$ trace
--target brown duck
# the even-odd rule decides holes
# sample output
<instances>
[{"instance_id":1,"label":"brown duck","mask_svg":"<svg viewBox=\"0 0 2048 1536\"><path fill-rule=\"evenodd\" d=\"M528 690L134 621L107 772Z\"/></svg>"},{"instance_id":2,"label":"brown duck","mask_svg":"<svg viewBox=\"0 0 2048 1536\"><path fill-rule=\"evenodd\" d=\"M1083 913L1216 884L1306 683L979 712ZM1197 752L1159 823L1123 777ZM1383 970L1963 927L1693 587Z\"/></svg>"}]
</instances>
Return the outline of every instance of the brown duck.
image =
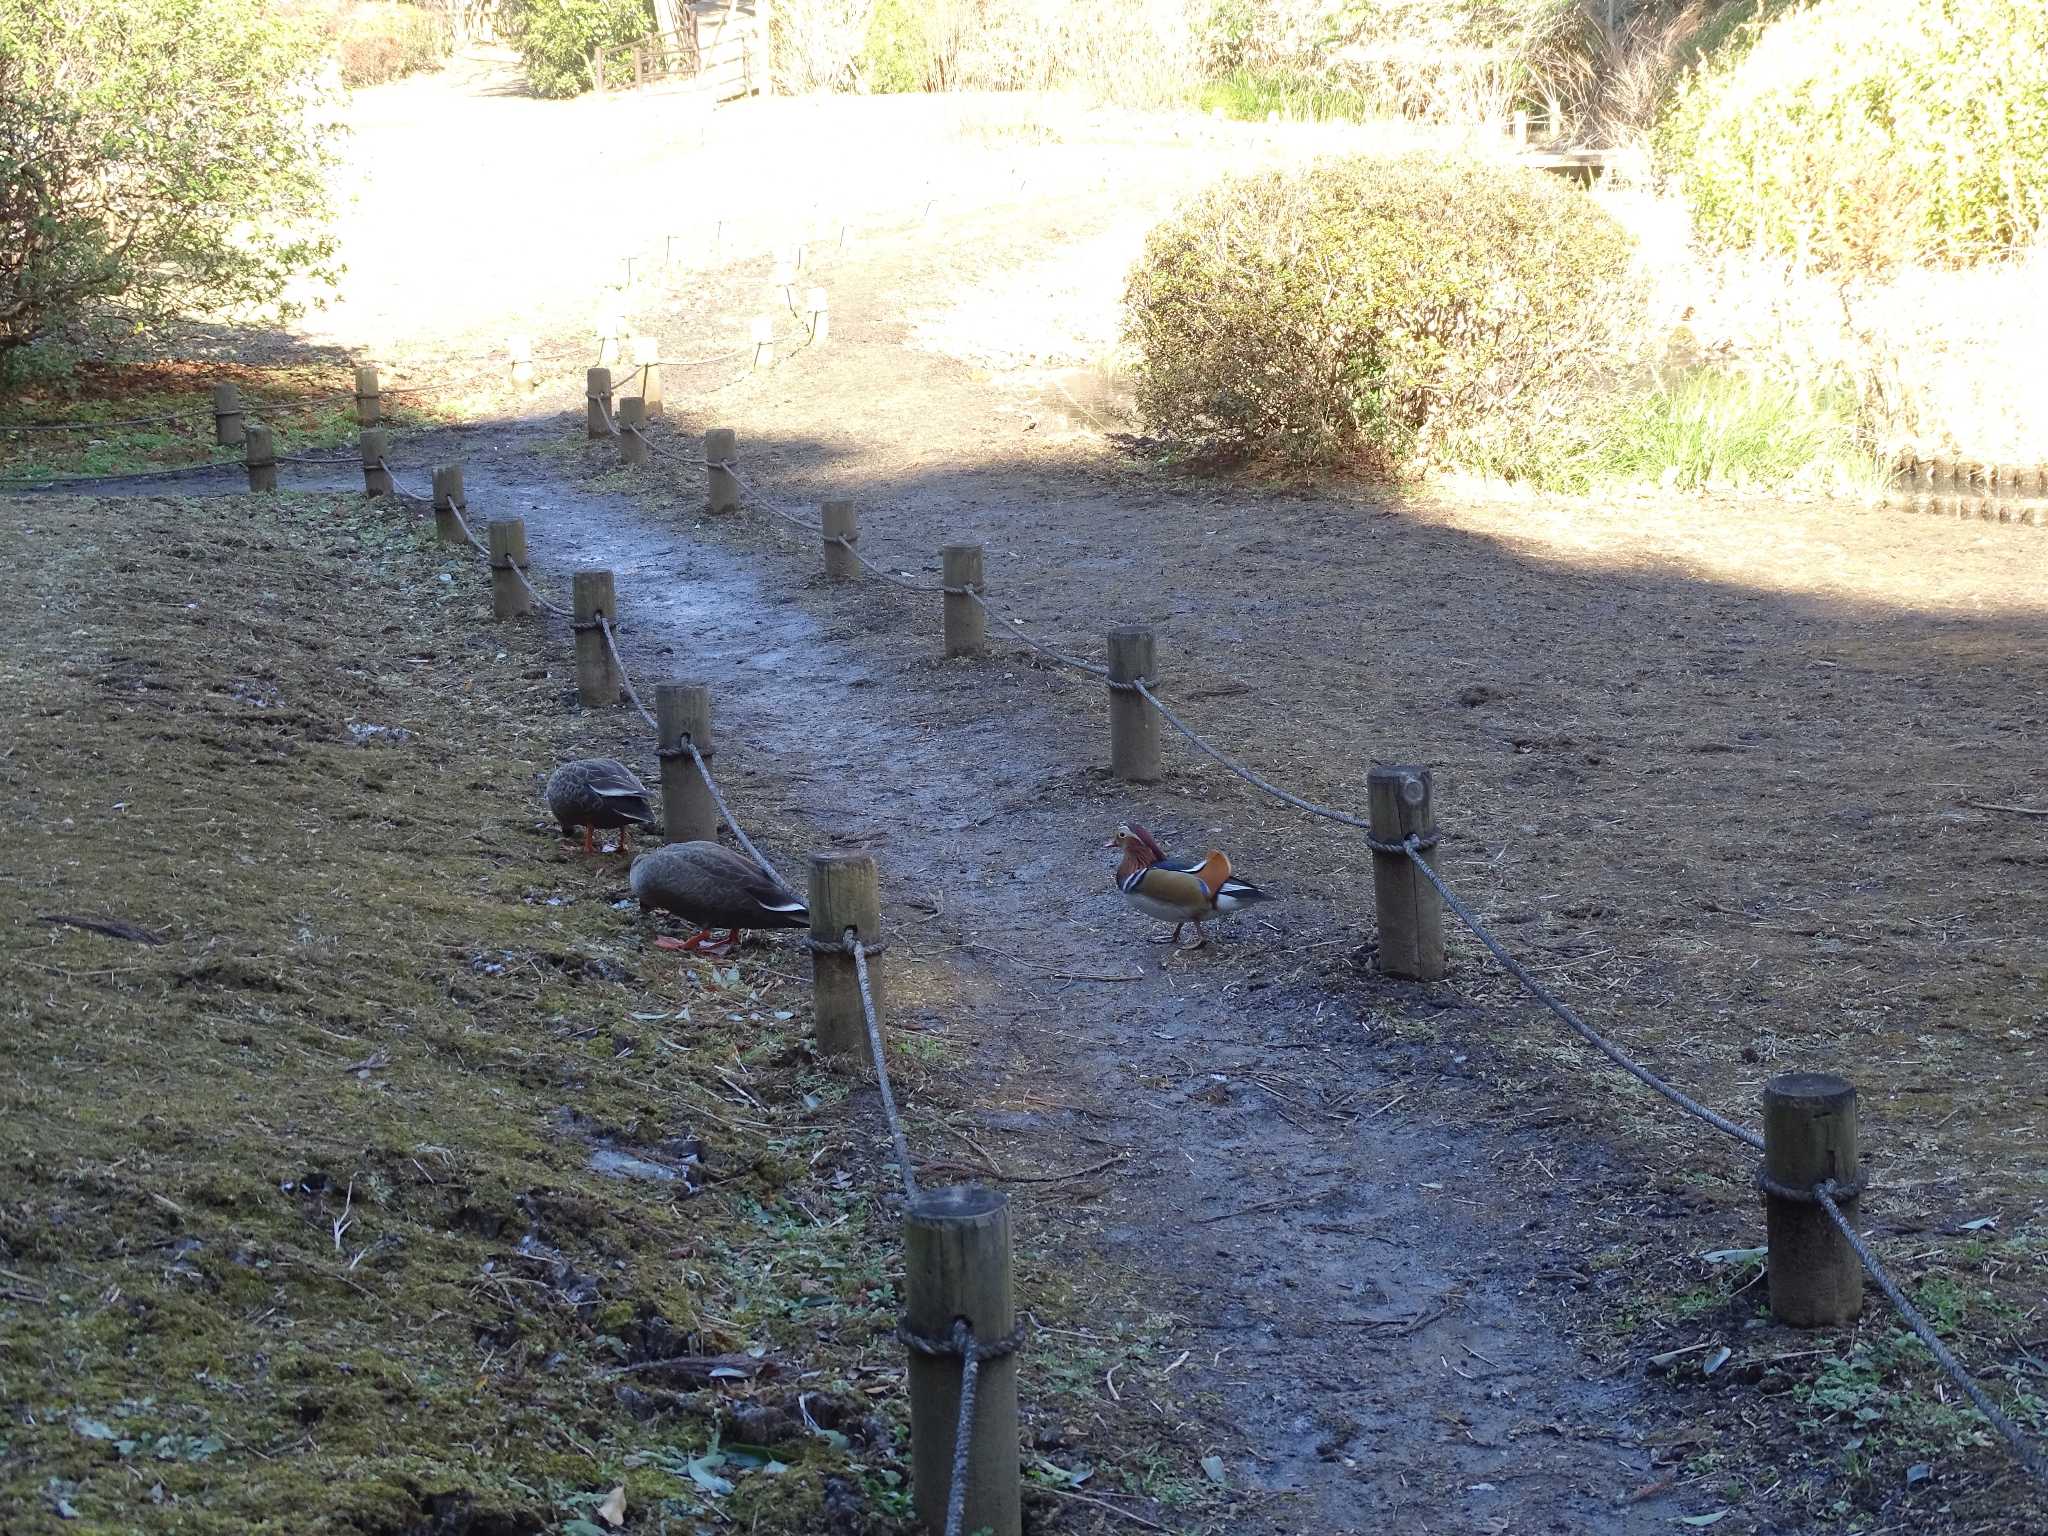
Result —
<instances>
[{"instance_id":1,"label":"brown duck","mask_svg":"<svg viewBox=\"0 0 2048 1536\"><path fill-rule=\"evenodd\" d=\"M566 838L582 827L584 852L594 852L593 829L618 829L618 852L628 852L628 828L632 825L649 825L655 820L646 788L624 764L614 759L584 758L563 763L550 775L545 788L546 802Z\"/></svg>"},{"instance_id":2,"label":"brown duck","mask_svg":"<svg viewBox=\"0 0 2048 1536\"><path fill-rule=\"evenodd\" d=\"M807 905L747 858L714 842L693 841L670 844L640 856L632 864L629 882L642 911L667 911L697 926L699 931L682 940L657 938L656 946L722 956L732 952L745 929L808 927L810 920ZM725 928L726 938L712 941L711 929Z\"/></svg>"}]
</instances>

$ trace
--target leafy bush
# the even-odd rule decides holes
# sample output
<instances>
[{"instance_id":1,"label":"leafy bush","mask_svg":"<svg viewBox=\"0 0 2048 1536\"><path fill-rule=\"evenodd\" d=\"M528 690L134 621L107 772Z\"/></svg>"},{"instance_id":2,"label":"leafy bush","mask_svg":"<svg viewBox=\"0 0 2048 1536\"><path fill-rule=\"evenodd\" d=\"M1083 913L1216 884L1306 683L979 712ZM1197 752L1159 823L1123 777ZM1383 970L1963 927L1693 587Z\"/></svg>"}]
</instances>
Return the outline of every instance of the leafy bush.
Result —
<instances>
[{"instance_id":1,"label":"leafy bush","mask_svg":"<svg viewBox=\"0 0 2048 1536\"><path fill-rule=\"evenodd\" d=\"M1176 450L1271 456L1306 465L1344 464L1382 473L1437 456L1438 443L1481 420L1528 423L1556 418L1609 374L1637 307L1629 238L1586 196L1541 173L1423 156L1389 160L1359 157L1307 169L1226 180L1153 232L1125 293L1125 337L1136 350L1138 407L1149 428Z\"/></svg>"},{"instance_id":2,"label":"leafy bush","mask_svg":"<svg viewBox=\"0 0 2048 1536\"><path fill-rule=\"evenodd\" d=\"M345 6L332 13L329 29L344 85L354 88L376 85L438 67L447 52L447 36L438 13L411 4L369 3Z\"/></svg>"},{"instance_id":3,"label":"leafy bush","mask_svg":"<svg viewBox=\"0 0 2048 1536\"><path fill-rule=\"evenodd\" d=\"M1765 15L1756 28L1700 63L1658 130L1661 160L1680 177L1702 233L1716 243L1800 254L1821 268L1881 272L1909 263L1969 264L2037 239L2048 207L2048 8L2038 0L1820 0L1813 5Z\"/></svg>"},{"instance_id":4,"label":"leafy bush","mask_svg":"<svg viewBox=\"0 0 2048 1536\"><path fill-rule=\"evenodd\" d=\"M632 43L654 34L655 18L652 0L504 0L498 22L501 33L521 52L529 87L539 96L551 98L573 97L593 87L592 59L600 51Z\"/></svg>"},{"instance_id":5,"label":"leafy bush","mask_svg":"<svg viewBox=\"0 0 2048 1536\"><path fill-rule=\"evenodd\" d=\"M17 376L30 345L90 345L152 329L187 313L294 312L281 296L295 275L327 276L332 242L309 231L326 213L324 128L317 120L311 82L321 63L321 38L303 20L253 0L0 0L0 370Z\"/></svg>"}]
</instances>

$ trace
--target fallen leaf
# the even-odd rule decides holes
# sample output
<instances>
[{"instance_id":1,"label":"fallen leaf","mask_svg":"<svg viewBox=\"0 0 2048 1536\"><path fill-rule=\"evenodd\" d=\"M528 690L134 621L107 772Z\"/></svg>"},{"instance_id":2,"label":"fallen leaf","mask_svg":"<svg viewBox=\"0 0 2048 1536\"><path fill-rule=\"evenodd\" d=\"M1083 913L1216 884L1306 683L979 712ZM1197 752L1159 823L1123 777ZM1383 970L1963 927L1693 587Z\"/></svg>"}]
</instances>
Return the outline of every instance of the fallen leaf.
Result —
<instances>
[{"instance_id":1,"label":"fallen leaf","mask_svg":"<svg viewBox=\"0 0 2048 1536\"><path fill-rule=\"evenodd\" d=\"M624 1524L626 1502L624 1485L619 1485L614 1487L604 1500L597 1508L596 1513L614 1529Z\"/></svg>"},{"instance_id":2,"label":"fallen leaf","mask_svg":"<svg viewBox=\"0 0 2048 1536\"><path fill-rule=\"evenodd\" d=\"M1202 1469L1212 1482L1221 1485L1225 1483L1225 1466L1221 1457L1213 1454L1202 1458L1200 1464Z\"/></svg>"},{"instance_id":3,"label":"fallen leaf","mask_svg":"<svg viewBox=\"0 0 2048 1536\"><path fill-rule=\"evenodd\" d=\"M688 1474L697 1485L715 1497L722 1497L734 1492L734 1483L716 1474L716 1468L726 1463L723 1454L715 1451L693 1459L687 1465Z\"/></svg>"},{"instance_id":4,"label":"fallen leaf","mask_svg":"<svg viewBox=\"0 0 2048 1536\"><path fill-rule=\"evenodd\" d=\"M1991 1216L1975 1219L1961 1224L1960 1231L1976 1231L1988 1229L1996 1229L1999 1217Z\"/></svg>"},{"instance_id":5,"label":"fallen leaf","mask_svg":"<svg viewBox=\"0 0 2048 1536\"><path fill-rule=\"evenodd\" d=\"M1684 1517L1679 1518L1678 1523L1692 1527L1703 1527L1715 1525L1733 1511L1725 1508L1710 1514Z\"/></svg>"},{"instance_id":6,"label":"fallen leaf","mask_svg":"<svg viewBox=\"0 0 2048 1536\"><path fill-rule=\"evenodd\" d=\"M1908 1487L1912 1487L1931 1478L1932 1473L1930 1464L1921 1463L1910 1466L1905 1475L1905 1482Z\"/></svg>"},{"instance_id":7,"label":"fallen leaf","mask_svg":"<svg viewBox=\"0 0 2048 1536\"><path fill-rule=\"evenodd\" d=\"M1712 1351L1702 1363L1702 1374L1710 1376L1730 1359L1733 1351L1724 1345Z\"/></svg>"},{"instance_id":8,"label":"fallen leaf","mask_svg":"<svg viewBox=\"0 0 2048 1536\"><path fill-rule=\"evenodd\" d=\"M1717 1265L1763 1262L1768 1250L1764 1247L1722 1249L1702 1253L1701 1258L1707 1263Z\"/></svg>"},{"instance_id":9,"label":"fallen leaf","mask_svg":"<svg viewBox=\"0 0 2048 1536\"><path fill-rule=\"evenodd\" d=\"M104 1440L114 1440L118 1438L116 1431L103 1422L79 1416L72 1421L72 1428L79 1434L89 1439Z\"/></svg>"}]
</instances>

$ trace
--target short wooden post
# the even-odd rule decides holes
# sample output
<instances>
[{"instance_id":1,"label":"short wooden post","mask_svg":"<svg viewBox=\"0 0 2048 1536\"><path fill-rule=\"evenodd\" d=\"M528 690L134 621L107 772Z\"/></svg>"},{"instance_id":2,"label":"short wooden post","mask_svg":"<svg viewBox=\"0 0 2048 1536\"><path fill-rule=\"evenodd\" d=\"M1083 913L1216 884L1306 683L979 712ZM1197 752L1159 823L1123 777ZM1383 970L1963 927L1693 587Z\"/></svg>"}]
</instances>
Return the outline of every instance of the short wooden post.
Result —
<instances>
[{"instance_id":1,"label":"short wooden post","mask_svg":"<svg viewBox=\"0 0 2048 1536\"><path fill-rule=\"evenodd\" d=\"M244 444L246 431L245 415L236 386L231 382L223 382L212 386L212 406L216 431L216 444L222 446L236 446Z\"/></svg>"},{"instance_id":2,"label":"short wooden post","mask_svg":"<svg viewBox=\"0 0 2048 1536\"><path fill-rule=\"evenodd\" d=\"M661 766L664 829L667 842L716 841L719 814L708 787L682 743L691 741L708 764L715 756L710 695L708 684L673 682L656 685L656 708Z\"/></svg>"},{"instance_id":3,"label":"short wooden post","mask_svg":"<svg viewBox=\"0 0 2048 1536\"><path fill-rule=\"evenodd\" d=\"M756 369L772 366L774 361L772 317L762 316L755 318L752 323L753 359L752 366Z\"/></svg>"},{"instance_id":4,"label":"short wooden post","mask_svg":"<svg viewBox=\"0 0 2048 1536\"><path fill-rule=\"evenodd\" d=\"M1952 496L1957 488L1957 466L1953 460L1945 456L1937 456L1931 463L1931 482L1933 491L1939 496Z\"/></svg>"},{"instance_id":5,"label":"short wooden post","mask_svg":"<svg viewBox=\"0 0 2048 1536\"><path fill-rule=\"evenodd\" d=\"M493 617L500 620L528 615L532 606L531 595L517 573L525 571L529 565L523 518L500 518L490 520L487 530L489 557L492 574Z\"/></svg>"},{"instance_id":6,"label":"short wooden post","mask_svg":"<svg viewBox=\"0 0 2048 1536\"><path fill-rule=\"evenodd\" d=\"M1529 141L1530 115L1526 109L1518 109L1513 112L1511 130L1513 143L1518 147L1526 147Z\"/></svg>"},{"instance_id":7,"label":"short wooden post","mask_svg":"<svg viewBox=\"0 0 2048 1536\"><path fill-rule=\"evenodd\" d=\"M508 339L508 351L511 357L510 380L515 387L530 389L535 385L536 376L531 339L524 336L515 336Z\"/></svg>"},{"instance_id":8,"label":"short wooden post","mask_svg":"<svg viewBox=\"0 0 2048 1536\"><path fill-rule=\"evenodd\" d=\"M2002 498L2010 498L2016 495L2020 474L2020 467L2013 464L2000 464L1994 467L1994 477L1992 494Z\"/></svg>"},{"instance_id":9,"label":"short wooden post","mask_svg":"<svg viewBox=\"0 0 2048 1536\"><path fill-rule=\"evenodd\" d=\"M658 341L652 337L636 336L630 339L630 360L639 372L640 387L639 392L647 421L663 416L662 391Z\"/></svg>"},{"instance_id":10,"label":"short wooden post","mask_svg":"<svg viewBox=\"0 0 2048 1536\"><path fill-rule=\"evenodd\" d=\"M820 286L813 286L807 291L806 304L810 320L811 343L815 346L821 346L828 340L829 330L828 300L825 289Z\"/></svg>"},{"instance_id":11,"label":"short wooden post","mask_svg":"<svg viewBox=\"0 0 2048 1536\"><path fill-rule=\"evenodd\" d=\"M979 1187L957 1186L920 1191L904 1219L906 1329L914 1338L934 1344L950 1344L956 1320L966 1321L978 1346L1008 1340L1016 1327L1010 1218L1005 1194ZM1021 1526L1016 1354L1005 1353L980 1361L961 1531L1019 1536ZM958 1355L929 1353L913 1344L909 1349L908 1376L914 1501L918 1521L935 1536L946 1529L963 1365Z\"/></svg>"},{"instance_id":12,"label":"short wooden post","mask_svg":"<svg viewBox=\"0 0 2048 1536\"><path fill-rule=\"evenodd\" d=\"M1981 497L1988 497L1994 494L1996 475L1996 467L1989 462L1979 461L1970 466L1971 488Z\"/></svg>"},{"instance_id":13,"label":"short wooden post","mask_svg":"<svg viewBox=\"0 0 2048 1536\"><path fill-rule=\"evenodd\" d=\"M244 446L249 488L250 492L274 492L277 488L277 471L271 428L260 424L248 424Z\"/></svg>"},{"instance_id":14,"label":"short wooden post","mask_svg":"<svg viewBox=\"0 0 2048 1536\"><path fill-rule=\"evenodd\" d=\"M609 707L619 702L622 689L619 673L597 620L600 613L616 630L617 620L614 576L611 570L580 570L573 574L573 605L577 688L580 703L584 708Z\"/></svg>"},{"instance_id":15,"label":"short wooden post","mask_svg":"<svg viewBox=\"0 0 2048 1536\"><path fill-rule=\"evenodd\" d=\"M706 432L704 440L704 456L707 468L708 492L707 511L716 514L736 510L740 503L740 485L731 470L723 467L737 460L736 433L731 429L711 429Z\"/></svg>"},{"instance_id":16,"label":"short wooden post","mask_svg":"<svg viewBox=\"0 0 2048 1536\"><path fill-rule=\"evenodd\" d=\"M1426 982L1441 980L1447 969L1442 897L1412 863L1406 852L1386 853L1373 851L1375 901L1378 918L1378 964L1388 975ZM1374 765L1368 775L1369 818L1375 840L1397 845L1413 834L1427 844L1436 836L1430 769L1418 766ZM1423 858L1434 860L1425 847Z\"/></svg>"},{"instance_id":17,"label":"short wooden post","mask_svg":"<svg viewBox=\"0 0 2048 1536\"><path fill-rule=\"evenodd\" d=\"M1149 685L1155 680L1155 653L1153 633L1148 629L1125 626L1111 631L1108 636L1109 704L1112 772L1126 782L1155 783L1163 776L1158 716L1145 699L1132 688L1115 686L1143 681Z\"/></svg>"},{"instance_id":18,"label":"short wooden post","mask_svg":"<svg viewBox=\"0 0 2048 1536\"><path fill-rule=\"evenodd\" d=\"M979 544L950 544L942 548L942 584L946 590L943 600L943 654L947 657L979 655L986 649L986 610L968 594L985 592L984 565L984 547Z\"/></svg>"},{"instance_id":19,"label":"short wooden post","mask_svg":"<svg viewBox=\"0 0 2048 1536\"><path fill-rule=\"evenodd\" d=\"M878 880L875 858L865 853L812 855L809 897L812 939L819 945L839 945L847 928L853 928L868 947L880 939ZM812 949L817 1046L823 1057L862 1058L868 1054L866 1028L856 969L851 953ZM869 954L871 988L879 1018L885 1005L879 957Z\"/></svg>"},{"instance_id":20,"label":"short wooden post","mask_svg":"<svg viewBox=\"0 0 2048 1536\"><path fill-rule=\"evenodd\" d=\"M645 424L645 402L638 397L628 396L618 401L618 420L622 461L628 465L644 465L648 458L648 448L644 437L639 429Z\"/></svg>"},{"instance_id":21,"label":"short wooden post","mask_svg":"<svg viewBox=\"0 0 2048 1536\"><path fill-rule=\"evenodd\" d=\"M771 278L772 287L778 290L783 307L793 313L796 311L795 288L797 273L795 262L783 261L776 265Z\"/></svg>"},{"instance_id":22,"label":"short wooden post","mask_svg":"<svg viewBox=\"0 0 2048 1536\"><path fill-rule=\"evenodd\" d=\"M2036 499L2042 496L2044 468L2038 465L2025 465L2016 467L2014 495L2028 499Z\"/></svg>"},{"instance_id":23,"label":"short wooden post","mask_svg":"<svg viewBox=\"0 0 2048 1536\"><path fill-rule=\"evenodd\" d=\"M364 428L360 434L360 446L367 495L373 496L391 494L394 488L390 473L385 467L388 435L384 428Z\"/></svg>"},{"instance_id":24,"label":"short wooden post","mask_svg":"<svg viewBox=\"0 0 2048 1536\"><path fill-rule=\"evenodd\" d=\"M824 570L829 579L840 580L850 579L858 575L859 569L852 547L858 539L855 505L851 500L835 499L821 503L821 537L823 545Z\"/></svg>"},{"instance_id":25,"label":"short wooden post","mask_svg":"<svg viewBox=\"0 0 2048 1536\"><path fill-rule=\"evenodd\" d=\"M434 468L432 475L433 504L439 541L445 544L467 544L459 514L467 512L462 467L459 463Z\"/></svg>"},{"instance_id":26,"label":"short wooden post","mask_svg":"<svg viewBox=\"0 0 2048 1536\"><path fill-rule=\"evenodd\" d=\"M603 365L609 365L621 359L620 336L623 326L619 316L614 311L599 311L594 327L598 344L598 362Z\"/></svg>"},{"instance_id":27,"label":"short wooden post","mask_svg":"<svg viewBox=\"0 0 2048 1536\"><path fill-rule=\"evenodd\" d=\"M1798 1071L1769 1079L1763 1093L1769 1304L1776 1319L1797 1327L1833 1326L1859 1316L1863 1305L1863 1273L1853 1249L1817 1202L1771 1194L1768 1185L1804 1192L1829 1179L1844 1190L1833 1197L1846 1220L1854 1224L1858 1207L1859 1164L1856 1090L1847 1080L1832 1074Z\"/></svg>"},{"instance_id":28,"label":"short wooden post","mask_svg":"<svg viewBox=\"0 0 2048 1536\"><path fill-rule=\"evenodd\" d=\"M586 398L587 402L586 426L588 439L601 439L614 435L611 421L612 403L612 383L611 370L607 367L593 367L587 370Z\"/></svg>"},{"instance_id":29,"label":"short wooden post","mask_svg":"<svg viewBox=\"0 0 2048 1536\"><path fill-rule=\"evenodd\" d=\"M355 400L357 424L361 427L375 426L381 421L381 401L378 369L373 366L362 366L355 370Z\"/></svg>"}]
</instances>

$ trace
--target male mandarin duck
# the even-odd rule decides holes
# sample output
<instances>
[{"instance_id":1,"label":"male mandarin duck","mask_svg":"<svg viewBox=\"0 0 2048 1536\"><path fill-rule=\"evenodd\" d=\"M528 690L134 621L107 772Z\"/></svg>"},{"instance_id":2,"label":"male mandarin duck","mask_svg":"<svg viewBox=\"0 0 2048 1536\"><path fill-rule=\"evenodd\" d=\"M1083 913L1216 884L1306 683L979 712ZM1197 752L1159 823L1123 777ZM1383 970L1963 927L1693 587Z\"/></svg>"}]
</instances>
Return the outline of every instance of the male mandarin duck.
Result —
<instances>
[{"instance_id":1,"label":"male mandarin duck","mask_svg":"<svg viewBox=\"0 0 2048 1536\"><path fill-rule=\"evenodd\" d=\"M729 954L745 929L807 927L811 921L805 903L783 887L750 860L714 842L692 841L670 844L640 856L630 867L630 886L643 912L662 909L698 926L700 931L685 939L656 938L656 946L722 956ZM727 938L713 942L711 929L726 928Z\"/></svg>"},{"instance_id":2,"label":"male mandarin duck","mask_svg":"<svg viewBox=\"0 0 2048 1536\"><path fill-rule=\"evenodd\" d=\"M1123 823L1105 846L1121 850L1123 857L1116 871L1116 882L1131 907L1176 925L1165 941L1178 944L1183 927L1192 922L1198 937L1190 948L1201 948L1208 940L1201 924L1267 898L1262 890L1232 876L1229 857L1214 848L1199 856L1168 856L1145 827Z\"/></svg>"},{"instance_id":3,"label":"male mandarin duck","mask_svg":"<svg viewBox=\"0 0 2048 1536\"><path fill-rule=\"evenodd\" d=\"M562 763L550 776L545 787L545 799L565 838L571 836L576 828L582 827L584 852L594 852L593 829L618 829L618 852L628 852L627 829L632 825L649 825L655 819L646 788L623 763L613 759L585 758Z\"/></svg>"}]
</instances>

